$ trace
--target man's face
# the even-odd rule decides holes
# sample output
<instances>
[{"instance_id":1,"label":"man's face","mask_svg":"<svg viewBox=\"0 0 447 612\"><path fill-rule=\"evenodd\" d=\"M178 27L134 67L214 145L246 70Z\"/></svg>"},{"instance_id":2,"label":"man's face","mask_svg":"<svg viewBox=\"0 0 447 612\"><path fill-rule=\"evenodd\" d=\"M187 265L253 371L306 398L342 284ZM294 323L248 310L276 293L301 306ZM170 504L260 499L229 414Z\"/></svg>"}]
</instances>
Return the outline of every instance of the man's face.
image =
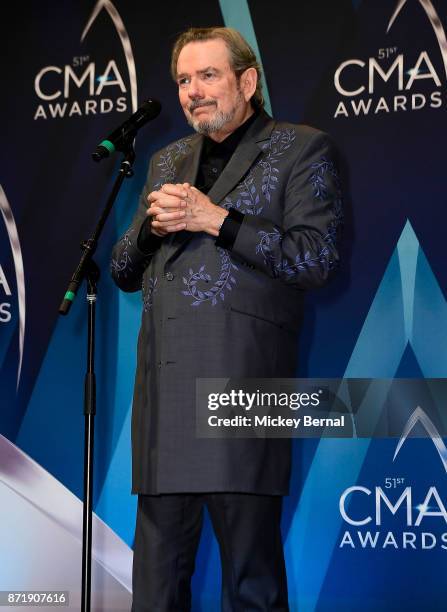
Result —
<instances>
[{"instance_id":1,"label":"man's face","mask_svg":"<svg viewBox=\"0 0 447 612\"><path fill-rule=\"evenodd\" d=\"M198 132L212 136L216 140L222 140L236 129L252 112L250 102L246 100L235 74L230 66L228 49L222 38L213 40L189 43L183 47L179 55L177 65L177 80L179 88L179 99L189 124Z\"/></svg>"}]
</instances>

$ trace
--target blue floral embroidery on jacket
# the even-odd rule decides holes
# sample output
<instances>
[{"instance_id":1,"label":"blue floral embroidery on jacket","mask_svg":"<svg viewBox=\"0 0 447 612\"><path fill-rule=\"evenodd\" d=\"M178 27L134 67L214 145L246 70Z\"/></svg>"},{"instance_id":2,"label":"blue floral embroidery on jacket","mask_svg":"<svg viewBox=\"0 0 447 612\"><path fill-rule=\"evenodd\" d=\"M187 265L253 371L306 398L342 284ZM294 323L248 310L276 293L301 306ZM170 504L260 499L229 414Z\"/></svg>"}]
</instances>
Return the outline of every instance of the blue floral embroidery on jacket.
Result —
<instances>
[{"instance_id":1,"label":"blue floral embroidery on jacket","mask_svg":"<svg viewBox=\"0 0 447 612\"><path fill-rule=\"evenodd\" d=\"M312 164L310 169L314 172L310 175L309 181L312 185L314 190L314 197L318 199L323 200L328 196L328 187L325 181L325 176L327 172L334 178L334 182L339 192L339 179L338 172L333 162L326 159L326 157L322 157L319 161Z\"/></svg>"},{"instance_id":2,"label":"blue floral embroidery on jacket","mask_svg":"<svg viewBox=\"0 0 447 612\"><path fill-rule=\"evenodd\" d=\"M164 183L173 183L176 181L177 169L175 163L189 152L190 148L189 143L193 136L189 136L173 143L166 148L165 152L160 157L160 161L156 164L160 169L160 180L154 185L154 189L159 189Z\"/></svg>"},{"instance_id":3,"label":"blue floral embroidery on jacket","mask_svg":"<svg viewBox=\"0 0 447 612\"><path fill-rule=\"evenodd\" d=\"M127 279L128 273L133 272L132 259L129 253L129 250L133 245L131 237L135 230L133 228L124 234L119 243L124 247L120 254L120 258L119 260L112 258L111 263L111 267L112 275L114 275L118 278L122 276Z\"/></svg>"},{"instance_id":4,"label":"blue floral embroidery on jacket","mask_svg":"<svg viewBox=\"0 0 447 612\"><path fill-rule=\"evenodd\" d=\"M327 244L334 245L337 243L339 229L343 224L344 219L342 205L342 199L340 194L335 199L333 204L333 208L334 218L328 225L328 229L327 234L323 237Z\"/></svg>"},{"instance_id":5,"label":"blue floral embroidery on jacket","mask_svg":"<svg viewBox=\"0 0 447 612\"><path fill-rule=\"evenodd\" d=\"M313 188L315 198L321 201L329 197L329 187L326 182L325 178L328 172L332 177L335 190L332 211L334 218L329 222L327 232L323 239L326 244L322 245L316 254L312 255L309 250L303 254L297 254L293 263L286 259L281 259L281 251L275 252L274 247L276 243L281 243L283 236L277 227L271 232L259 231L260 240L256 247L256 254L262 254L265 264L270 264L275 275L282 273L291 276L297 273L319 265L331 270L335 264L331 257L331 247L336 245L339 228L343 221L341 190L338 172L333 162L323 156L319 161L310 165L312 173L309 180Z\"/></svg>"},{"instance_id":6,"label":"blue floral embroidery on jacket","mask_svg":"<svg viewBox=\"0 0 447 612\"><path fill-rule=\"evenodd\" d=\"M112 258L110 266L112 275L118 278L126 278L130 275L138 272L140 268L142 272L153 255L151 254L141 260L141 256L138 256L134 262L132 258L131 251L135 248L133 235L136 231L136 227L131 227L124 235L119 242L122 247L119 254L119 259Z\"/></svg>"},{"instance_id":7,"label":"blue floral embroidery on jacket","mask_svg":"<svg viewBox=\"0 0 447 612\"><path fill-rule=\"evenodd\" d=\"M236 188L239 192L237 198L234 204L229 196L227 196L224 203L224 207L228 208L232 207L236 208L245 214L251 214L256 215L261 213L263 208L260 204L260 197L251 171L244 180L240 182Z\"/></svg>"},{"instance_id":8,"label":"blue floral embroidery on jacket","mask_svg":"<svg viewBox=\"0 0 447 612\"><path fill-rule=\"evenodd\" d=\"M156 294L157 289L156 285L157 285L158 278L150 277L146 283L143 276L142 286L143 308L144 311L147 312L152 308L153 304L153 296L155 292Z\"/></svg>"},{"instance_id":9,"label":"blue floral embroidery on jacket","mask_svg":"<svg viewBox=\"0 0 447 612\"><path fill-rule=\"evenodd\" d=\"M324 238L325 242L331 245L335 245L339 228L343 222L343 216L341 190L338 171L334 163L323 156L319 161L312 164L311 168L313 172L310 177L309 181L312 185L314 190L314 197L320 200L324 200L328 197L329 189L327 184L325 178L328 173L332 176L335 189L335 196L333 202L332 211L334 215L334 219L328 224L328 231Z\"/></svg>"},{"instance_id":10,"label":"blue floral embroidery on jacket","mask_svg":"<svg viewBox=\"0 0 447 612\"><path fill-rule=\"evenodd\" d=\"M278 229L274 228L272 232L259 231L258 234L260 236L260 240L256 248L256 254L262 254L265 263L269 262L275 262L275 256L272 250L272 246L277 242L281 243L282 239L282 235Z\"/></svg>"},{"instance_id":11,"label":"blue floral embroidery on jacket","mask_svg":"<svg viewBox=\"0 0 447 612\"><path fill-rule=\"evenodd\" d=\"M269 204L271 200L271 193L276 190L280 177L280 168L276 167L284 154L290 147L296 137L295 130L292 128L281 130L274 130L268 142L264 143L262 147L264 153L261 158L251 169L247 175L236 187L238 193L234 202L228 195L225 199L224 204L225 208L233 207L239 210L245 214L259 215L262 211L265 204ZM261 192L263 200L263 204L261 206L261 197L254 179L254 173L258 168L262 168Z\"/></svg>"},{"instance_id":12,"label":"blue floral embroidery on jacket","mask_svg":"<svg viewBox=\"0 0 447 612\"><path fill-rule=\"evenodd\" d=\"M327 246L323 246L316 256L312 257L309 251L306 252L303 258L299 253L295 258L294 264L286 259L281 259L278 263L278 255L273 251L275 243L282 243L283 236L278 228L274 228L272 232L268 232L262 231L258 232L260 240L256 247L256 254L262 254L265 264L269 263L272 264L272 270L275 277L284 272L288 276L292 276L298 272L306 270L319 264L328 265L328 258L330 251Z\"/></svg>"},{"instance_id":13,"label":"blue floral embroidery on jacket","mask_svg":"<svg viewBox=\"0 0 447 612\"><path fill-rule=\"evenodd\" d=\"M296 137L295 130L291 128L283 130L277 130L273 131L269 142L263 145L263 149L268 151L266 157L261 159L258 163L263 169L262 188L262 192L266 200L270 203L271 197L271 192L275 190L279 179L280 172L276 165L284 154L290 147Z\"/></svg>"},{"instance_id":14,"label":"blue floral embroidery on jacket","mask_svg":"<svg viewBox=\"0 0 447 612\"><path fill-rule=\"evenodd\" d=\"M327 246L323 246L316 256L312 257L309 251L306 252L303 259L299 254L295 257L295 261L292 265L287 259L282 260L276 267L279 272L291 276L299 272L307 270L309 268L315 267L320 264L324 267L331 268L332 262L328 259L330 255L330 251Z\"/></svg>"},{"instance_id":15,"label":"blue floral embroidery on jacket","mask_svg":"<svg viewBox=\"0 0 447 612\"><path fill-rule=\"evenodd\" d=\"M220 274L218 278L211 287L205 288L202 284L198 285L201 281L208 284L212 279L211 275L206 272L206 266L202 265L196 273L190 267L188 276L183 278L183 282L186 286L186 289L182 291L182 294L193 299L192 306L198 306L205 302L210 301L214 307L217 303L219 298L223 301L225 296L224 291L232 291L232 286L237 283L233 275L233 270L238 270L237 266L233 263L229 254L224 248L217 247L221 259Z\"/></svg>"}]
</instances>

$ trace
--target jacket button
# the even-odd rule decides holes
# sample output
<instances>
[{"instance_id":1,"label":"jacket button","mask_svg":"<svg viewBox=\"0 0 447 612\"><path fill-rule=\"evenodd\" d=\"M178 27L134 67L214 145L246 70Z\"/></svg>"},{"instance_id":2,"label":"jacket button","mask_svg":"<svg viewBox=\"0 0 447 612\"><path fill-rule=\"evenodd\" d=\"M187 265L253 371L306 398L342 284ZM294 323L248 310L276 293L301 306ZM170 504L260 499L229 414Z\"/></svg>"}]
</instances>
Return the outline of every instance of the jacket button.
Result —
<instances>
[{"instance_id":1,"label":"jacket button","mask_svg":"<svg viewBox=\"0 0 447 612\"><path fill-rule=\"evenodd\" d=\"M171 272L166 272L165 277L167 281L172 281L174 278L174 274Z\"/></svg>"}]
</instances>

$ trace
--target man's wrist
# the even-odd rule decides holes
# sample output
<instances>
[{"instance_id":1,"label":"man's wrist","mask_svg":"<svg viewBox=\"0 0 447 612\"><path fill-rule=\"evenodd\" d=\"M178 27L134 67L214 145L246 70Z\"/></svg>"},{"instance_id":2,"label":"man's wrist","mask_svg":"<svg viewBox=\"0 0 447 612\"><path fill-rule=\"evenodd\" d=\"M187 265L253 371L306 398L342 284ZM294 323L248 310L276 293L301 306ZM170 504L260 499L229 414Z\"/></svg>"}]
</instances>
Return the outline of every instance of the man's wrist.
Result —
<instances>
[{"instance_id":1,"label":"man's wrist","mask_svg":"<svg viewBox=\"0 0 447 612\"><path fill-rule=\"evenodd\" d=\"M149 254L154 251L158 249L161 244L163 237L156 235L152 230L151 218L147 217L143 222L140 229L137 239L137 246L140 251L145 254Z\"/></svg>"},{"instance_id":2,"label":"man's wrist","mask_svg":"<svg viewBox=\"0 0 447 612\"><path fill-rule=\"evenodd\" d=\"M217 247L222 247L228 250L232 249L241 226L244 219L244 214L232 207L230 207L222 225L215 243Z\"/></svg>"},{"instance_id":3,"label":"man's wrist","mask_svg":"<svg viewBox=\"0 0 447 612\"><path fill-rule=\"evenodd\" d=\"M218 237L223 224L225 220L228 215L228 211L216 205L215 215L211 223L211 227L209 229L208 233L215 237Z\"/></svg>"}]
</instances>

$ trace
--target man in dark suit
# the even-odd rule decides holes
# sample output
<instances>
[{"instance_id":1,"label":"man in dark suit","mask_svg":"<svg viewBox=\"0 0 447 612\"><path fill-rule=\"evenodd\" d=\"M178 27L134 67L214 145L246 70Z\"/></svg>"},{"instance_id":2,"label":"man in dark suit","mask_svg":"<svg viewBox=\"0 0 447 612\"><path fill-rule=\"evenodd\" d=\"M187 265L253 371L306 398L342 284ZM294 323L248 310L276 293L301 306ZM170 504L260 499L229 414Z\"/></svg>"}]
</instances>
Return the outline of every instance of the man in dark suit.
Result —
<instances>
[{"instance_id":1,"label":"man in dark suit","mask_svg":"<svg viewBox=\"0 0 447 612\"><path fill-rule=\"evenodd\" d=\"M238 32L226 28L191 29L180 36L173 50L172 73L178 84L180 102L188 121L198 133L173 143L153 156L134 222L113 251L112 274L119 287L127 292L142 289L143 309L134 397L132 429L133 459L133 492L139 495L134 558L134 612L190 610L190 583L201 529L203 508L206 504L220 546L223 574L222 609L227 612L255 610L288 611L286 577L280 530L282 496L288 493L290 466L290 439L200 439L195 434L195 381L197 377L231 378L294 377L296 370L297 339L306 289L324 284L338 264L337 236L341 218L340 188L332 148L326 135L308 127L275 122L264 112L259 67L254 53Z\"/></svg>"}]
</instances>

